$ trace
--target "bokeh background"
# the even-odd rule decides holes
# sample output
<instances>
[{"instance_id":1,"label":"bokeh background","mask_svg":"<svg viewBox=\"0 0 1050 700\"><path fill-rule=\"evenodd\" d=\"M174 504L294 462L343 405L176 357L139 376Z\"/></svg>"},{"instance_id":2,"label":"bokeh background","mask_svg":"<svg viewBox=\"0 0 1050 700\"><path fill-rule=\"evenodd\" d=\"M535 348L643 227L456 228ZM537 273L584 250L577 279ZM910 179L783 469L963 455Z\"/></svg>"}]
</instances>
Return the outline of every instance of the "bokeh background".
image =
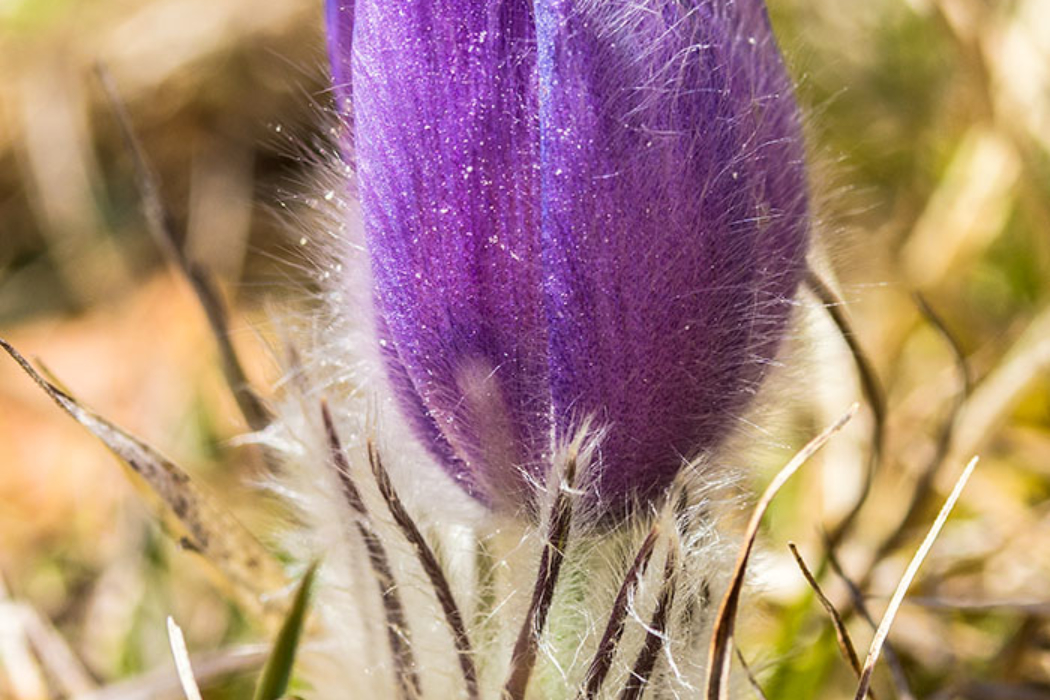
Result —
<instances>
[{"instance_id":1,"label":"bokeh background","mask_svg":"<svg viewBox=\"0 0 1050 700\"><path fill-rule=\"evenodd\" d=\"M886 393L885 444L865 507L835 552L878 619L905 565L966 460L978 452L984 459L890 635L904 681L879 668L877 697L1050 698L1050 129L1050 0L767 0L807 117L822 246L816 255ZM230 307L233 340L263 394L281 378L267 343L274 316L308 305L314 276L298 243L314 187L314 156L328 143L320 2L280 0L0 0L0 335L43 364L90 407L149 441L218 493L249 525L263 520L254 481L260 456L234 439L246 429L224 386L213 341L193 295L145 230L133 168L94 68L106 64L156 169L185 254L213 272ZM0 699L178 697L164 623L169 614L181 623L210 697L246 697L264 637L191 558L168 541L115 459L5 360L0 363ZM866 407L857 423L799 476L776 503L766 528L739 647L769 698L851 698L855 681L818 606L785 546L792 539L815 568L825 553L822 529L834 530L862 491L876 414ZM797 443L862 395L851 353L819 303L807 296L771 423L769 443L754 463L756 490ZM826 569L820 579L837 607L852 608L848 585ZM873 631L860 615L848 615L848 627L863 657ZM938 321L922 313L913 293L919 291Z\"/></svg>"}]
</instances>

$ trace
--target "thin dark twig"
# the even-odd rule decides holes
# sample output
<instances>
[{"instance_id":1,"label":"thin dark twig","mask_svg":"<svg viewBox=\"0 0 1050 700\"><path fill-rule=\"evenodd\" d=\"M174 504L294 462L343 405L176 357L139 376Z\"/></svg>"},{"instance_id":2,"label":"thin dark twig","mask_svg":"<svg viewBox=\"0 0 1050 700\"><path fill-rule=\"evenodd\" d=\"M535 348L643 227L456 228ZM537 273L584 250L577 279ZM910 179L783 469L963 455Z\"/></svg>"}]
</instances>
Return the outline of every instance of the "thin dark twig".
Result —
<instances>
[{"instance_id":1,"label":"thin dark twig","mask_svg":"<svg viewBox=\"0 0 1050 700\"><path fill-rule=\"evenodd\" d=\"M668 548L664 570L664 578L656 605L649 624L645 641L637 656L624 688L619 696L619 700L638 700L648 685L658 657L665 643L667 625L671 607L673 603L678 574L678 561L676 543L672 542Z\"/></svg>"},{"instance_id":2,"label":"thin dark twig","mask_svg":"<svg viewBox=\"0 0 1050 700\"><path fill-rule=\"evenodd\" d=\"M611 667L616 650L625 628L625 620L629 604L650 562L659 533L659 526L655 524L640 547L632 564L628 570L614 602L604 631L594 656L588 669L583 685L578 696L579 699L590 699L597 695Z\"/></svg>"},{"instance_id":3,"label":"thin dark twig","mask_svg":"<svg viewBox=\"0 0 1050 700\"><path fill-rule=\"evenodd\" d=\"M737 659L743 669L750 684L761 700L768 700L768 698L744 657L738 646L734 644L734 651Z\"/></svg>"},{"instance_id":4,"label":"thin dark twig","mask_svg":"<svg viewBox=\"0 0 1050 700\"><path fill-rule=\"evenodd\" d=\"M333 463L341 484L345 500L357 516L355 526L365 546L369 561L380 590L387 625L388 641L394 662L394 670L399 689L399 697L405 700L415 700L423 694L411 645L411 634L389 558L385 548L372 526L368 512L360 492L351 477L349 464L346 458L327 404L321 401L321 412Z\"/></svg>"},{"instance_id":5,"label":"thin dark twig","mask_svg":"<svg viewBox=\"0 0 1050 700\"><path fill-rule=\"evenodd\" d=\"M472 645L459 607L456 602L450 585L433 551L408 512L396 491L374 443L370 442L368 446L370 463L379 490L395 522L414 549L422 567L432 584L436 597L451 631L456 649L468 696L472 700L479 698L478 680Z\"/></svg>"},{"instance_id":6,"label":"thin dark twig","mask_svg":"<svg viewBox=\"0 0 1050 700\"><path fill-rule=\"evenodd\" d=\"M530 605L520 630L512 653L508 678L504 687L503 696L506 700L523 700L536 660L540 639L543 632L567 547L571 527L572 511L572 491L577 466L575 454L571 454L567 461L563 482L550 512L547 540L544 547Z\"/></svg>"},{"instance_id":7,"label":"thin dark twig","mask_svg":"<svg viewBox=\"0 0 1050 700\"><path fill-rule=\"evenodd\" d=\"M932 495L935 480L950 452L959 414L972 391L973 382L967 361L958 340L921 294L916 291L914 298L917 306L925 319L944 340L953 356L960 383L949 414L945 420L939 433L935 451L920 475L912 492L909 504L898 524L876 549L872 567L900 545L908 531L915 525L925 505Z\"/></svg>"},{"instance_id":8,"label":"thin dark twig","mask_svg":"<svg viewBox=\"0 0 1050 700\"><path fill-rule=\"evenodd\" d=\"M870 626L873 630L877 629L877 624L870 612L864 599L863 592L856 582L846 574L834 550L829 547L829 543L825 533L825 543L827 560L833 571L847 587L853 607ZM891 642L887 639L883 651L898 697L904 700L914 700L915 696L911 689L900 658Z\"/></svg>"},{"instance_id":9,"label":"thin dark twig","mask_svg":"<svg viewBox=\"0 0 1050 700\"><path fill-rule=\"evenodd\" d=\"M859 678L862 671L860 661L847 629L838 611L824 593L816 579L812 574L794 543L790 542L788 546L805 579L830 617L835 631L839 647L844 657L849 663L855 674ZM868 694L871 700L876 700L874 693L870 688Z\"/></svg>"},{"instance_id":10,"label":"thin dark twig","mask_svg":"<svg viewBox=\"0 0 1050 700\"><path fill-rule=\"evenodd\" d=\"M255 431L263 430L273 419L272 414L252 388L230 339L227 310L210 276L204 269L190 261L178 243L173 218L163 202L160 192L159 180L134 129L125 105L119 94L112 76L104 65L98 63L96 70L134 166L142 207L150 233L166 258L189 282L206 317L218 347L225 378L248 425Z\"/></svg>"},{"instance_id":11,"label":"thin dark twig","mask_svg":"<svg viewBox=\"0 0 1050 700\"><path fill-rule=\"evenodd\" d=\"M831 540L835 546L848 534L870 492L875 472L881 460L885 439L886 405L884 392L873 364L859 342L849 320L844 312L844 302L816 272L811 269L806 274L806 284L821 303L839 330L854 359L863 392L872 412L873 418L871 451L866 469L862 491L851 509L830 533Z\"/></svg>"}]
</instances>

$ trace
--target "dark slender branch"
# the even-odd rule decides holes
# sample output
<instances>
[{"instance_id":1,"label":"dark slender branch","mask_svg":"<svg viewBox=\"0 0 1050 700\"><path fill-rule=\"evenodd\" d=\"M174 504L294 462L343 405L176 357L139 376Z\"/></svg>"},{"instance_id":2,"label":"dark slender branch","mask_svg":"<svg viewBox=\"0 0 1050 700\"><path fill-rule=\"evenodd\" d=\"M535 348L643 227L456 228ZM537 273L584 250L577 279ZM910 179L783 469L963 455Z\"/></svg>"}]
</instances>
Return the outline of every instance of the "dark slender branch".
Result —
<instances>
[{"instance_id":1,"label":"dark slender branch","mask_svg":"<svg viewBox=\"0 0 1050 700\"><path fill-rule=\"evenodd\" d=\"M793 541L788 546L805 579L812 589L832 621L839 647L844 657L849 663L855 674L859 678L862 671L862 667L854 645L843 620L838 611L824 593L816 579L806 564ZM869 687L868 695L872 700L876 700L874 693Z\"/></svg>"},{"instance_id":2,"label":"dark slender branch","mask_svg":"<svg viewBox=\"0 0 1050 700\"><path fill-rule=\"evenodd\" d=\"M821 303L839 330L853 357L859 376L863 393L872 411L873 419L871 451L866 469L862 491L851 509L829 535L833 544L837 545L849 532L870 492L875 472L881 460L885 438L886 408L884 392L873 365L857 338L851 324L844 311L844 302L816 272L810 269L805 278L806 284Z\"/></svg>"},{"instance_id":3,"label":"dark slender branch","mask_svg":"<svg viewBox=\"0 0 1050 700\"><path fill-rule=\"evenodd\" d=\"M957 339L921 294L915 292L914 299L922 315L944 340L953 356L960 384L948 416L945 420L938 435L935 452L921 473L913 490L909 504L897 526L882 542L876 550L872 566L900 545L909 529L914 526L924 506L932 496L935 479L949 454L954 436L958 416L971 393L973 384L966 358Z\"/></svg>"},{"instance_id":4,"label":"dark slender branch","mask_svg":"<svg viewBox=\"0 0 1050 700\"><path fill-rule=\"evenodd\" d=\"M386 550L372 526L368 511L357 487L352 480L349 463L346 458L327 404L321 401L321 413L329 445L332 462L341 484L345 500L356 516L355 527L365 546L369 561L380 590L387 625L388 641L393 659L395 675L399 690L399 697L403 700L416 700L421 697L422 689L411 644L411 635L396 582Z\"/></svg>"},{"instance_id":5,"label":"dark slender branch","mask_svg":"<svg viewBox=\"0 0 1050 700\"><path fill-rule=\"evenodd\" d=\"M738 646L734 643L734 651L737 659L743 669L748 680L755 692L761 700L769 700L755 675L744 657Z\"/></svg>"},{"instance_id":6,"label":"dark slender branch","mask_svg":"<svg viewBox=\"0 0 1050 700\"><path fill-rule=\"evenodd\" d=\"M594 698L598 694L611 667L616 650L625 628L625 620L627 611L638 585L650 562L659 533L658 525L654 525L640 547L632 564L628 570L613 604L608 621L595 654L588 669L583 685L578 696L580 700Z\"/></svg>"},{"instance_id":7,"label":"dark slender branch","mask_svg":"<svg viewBox=\"0 0 1050 700\"><path fill-rule=\"evenodd\" d=\"M536 660L539 644L553 597L568 544L572 517L572 498L571 494L577 466L576 455L572 454L567 461L563 481L550 512L547 537L541 558L532 598L524 621L521 627L512 653L508 678L504 687L503 696L505 700L523 700Z\"/></svg>"},{"instance_id":8,"label":"dark slender branch","mask_svg":"<svg viewBox=\"0 0 1050 700\"><path fill-rule=\"evenodd\" d=\"M230 339L227 311L213 281L204 269L190 261L178 243L173 218L163 202L160 192L159 180L134 129L125 105L119 94L111 75L104 65L98 64L96 70L134 166L141 203L150 233L166 258L189 282L206 316L219 350L225 378L248 425L255 431L263 430L272 420L273 416L251 386Z\"/></svg>"},{"instance_id":9,"label":"dark slender branch","mask_svg":"<svg viewBox=\"0 0 1050 700\"><path fill-rule=\"evenodd\" d=\"M825 536L827 560L835 573L845 584L849 592L854 609L863 617L873 630L877 628L878 624L868 610L862 591L858 586L844 571L833 549L829 547L829 542ZM886 640L883 650L884 655L896 688L898 697L907 700L914 700L915 696L911 689L899 657L890 641Z\"/></svg>"},{"instance_id":10,"label":"dark slender branch","mask_svg":"<svg viewBox=\"0 0 1050 700\"><path fill-rule=\"evenodd\" d=\"M432 584L437 599L453 637L468 696L472 700L479 699L478 679L472 645L462 615L453 595L451 587L432 549L405 508L392 483L374 443L368 445L370 464L378 487L396 524L414 549L422 567Z\"/></svg>"},{"instance_id":11,"label":"dark slender branch","mask_svg":"<svg viewBox=\"0 0 1050 700\"><path fill-rule=\"evenodd\" d=\"M648 685L659 654L665 643L668 620L676 588L678 572L677 549L673 542L668 548L664 570L664 579L652 617L648 626L646 638L633 666L624 688L619 696L619 700L638 700Z\"/></svg>"}]
</instances>

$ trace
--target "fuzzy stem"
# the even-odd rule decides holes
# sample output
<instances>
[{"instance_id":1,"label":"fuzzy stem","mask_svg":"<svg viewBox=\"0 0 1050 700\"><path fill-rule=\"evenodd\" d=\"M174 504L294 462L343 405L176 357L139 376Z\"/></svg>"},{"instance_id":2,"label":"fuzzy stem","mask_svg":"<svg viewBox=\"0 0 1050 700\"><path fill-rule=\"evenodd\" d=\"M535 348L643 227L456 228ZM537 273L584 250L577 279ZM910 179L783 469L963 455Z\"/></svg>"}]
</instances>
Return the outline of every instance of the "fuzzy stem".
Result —
<instances>
[{"instance_id":1,"label":"fuzzy stem","mask_svg":"<svg viewBox=\"0 0 1050 700\"><path fill-rule=\"evenodd\" d=\"M706 700L721 700L724 696L730 661L729 653L735 628L735 621L747 566L763 516L776 495L793 474L857 413L858 405L854 403L849 410L833 424L805 445L770 482L752 513L728 588L723 597L711 636L707 674Z\"/></svg>"},{"instance_id":2,"label":"fuzzy stem","mask_svg":"<svg viewBox=\"0 0 1050 700\"><path fill-rule=\"evenodd\" d=\"M510 669L503 693L504 700L523 700L536 660L540 638L543 632L564 557L567 548L572 516L572 498L570 494L575 477L576 467L576 457L574 453L568 459L564 476L564 481L550 512L548 535L543 551L531 602L513 650L510 665Z\"/></svg>"},{"instance_id":3,"label":"fuzzy stem","mask_svg":"<svg viewBox=\"0 0 1050 700\"><path fill-rule=\"evenodd\" d=\"M665 561L664 578L656 606L649 624L646 638L618 700L638 700L646 688L655 666L656 660L665 642L668 619L676 588L678 563L676 541L672 541L669 545Z\"/></svg>"},{"instance_id":4,"label":"fuzzy stem","mask_svg":"<svg viewBox=\"0 0 1050 700\"><path fill-rule=\"evenodd\" d=\"M606 626L596 652L586 674L583 686L578 696L578 700L589 700L597 695L611 667L614 655L625 628L625 619L629 602L633 596L641 577L647 568L659 534L659 526L655 524L641 546L631 566L628 570L615 600Z\"/></svg>"},{"instance_id":5,"label":"fuzzy stem","mask_svg":"<svg viewBox=\"0 0 1050 700\"><path fill-rule=\"evenodd\" d=\"M429 545L399 498L374 444L370 442L368 446L370 464L378 487L395 522L414 549L424 571L430 580L452 634L468 696L472 700L479 699L477 672L473 657L473 648L462 615L453 595L450 585L432 549Z\"/></svg>"},{"instance_id":6,"label":"fuzzy stem","mask_svg":"<svg viewBox=\"0 0 1050 700\"><path fill-rule=\"evenodd\" d=\"M388 640L394 662L395 675L401 700L415 700L421 697L422 690L411 645L411 636L397 584L386 550L373 528L364 502L350 475L350 466L345 456L327 404L322 399L321 412L335 470L340 480L344 496L349 506L358 516L355 526L365 546L370 564L380 590L387 624Z\"/></svg>"}]
</instances>

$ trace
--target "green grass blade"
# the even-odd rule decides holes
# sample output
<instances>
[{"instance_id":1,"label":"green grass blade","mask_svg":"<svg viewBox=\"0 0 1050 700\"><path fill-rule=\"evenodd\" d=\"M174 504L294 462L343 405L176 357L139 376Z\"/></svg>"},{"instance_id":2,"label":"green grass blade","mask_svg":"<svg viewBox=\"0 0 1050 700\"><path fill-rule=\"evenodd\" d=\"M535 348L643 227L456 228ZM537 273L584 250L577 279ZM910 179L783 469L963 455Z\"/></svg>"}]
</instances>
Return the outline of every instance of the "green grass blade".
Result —
<instances>
[{"instance_id":1,"label":"green grass blade","mask_svg":"<svg viewBox=\"0 0 1050 700\"><path fill-rule=\"evenodd\" d=\"M317 567L316 562L308 569L301 582L292 605L279 632L273 647L264 667L253 700L277 700L285 696L289 682L308 606L309 594Z\"/></svg>"}]
</instances>

